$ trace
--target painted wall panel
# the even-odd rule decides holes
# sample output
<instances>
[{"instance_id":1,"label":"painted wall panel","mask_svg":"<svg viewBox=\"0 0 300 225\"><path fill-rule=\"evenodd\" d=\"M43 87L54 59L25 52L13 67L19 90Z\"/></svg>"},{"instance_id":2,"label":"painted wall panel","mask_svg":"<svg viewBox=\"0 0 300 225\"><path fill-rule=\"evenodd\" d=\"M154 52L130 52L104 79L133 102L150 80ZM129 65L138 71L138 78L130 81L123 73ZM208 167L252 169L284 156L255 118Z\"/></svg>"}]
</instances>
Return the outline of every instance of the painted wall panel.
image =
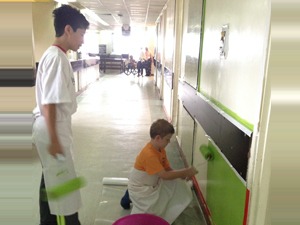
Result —
<instances>
[{"instance_id":1,"label":"painted wall panel","mask_svg":"<svg viewBox=\"0 0 300 225\"><path fill-rule=\"evenodd\" d=\"M198 174L195 176L198 183L203 196L206 200L207 178L207 171L208 163L201 153L199 149L201 145L207 145L208 143L208 138L204 130L199 123L195 122L195 136L193 154L193 166L198 170Z\"/></svg>"},{"instance_id":2,"label":"painted wall panel","mask_svg":"<svg viewBox=\"0 0 300 225\"><path fill-rule=\"evenodd\" d=\"M0 38L0 68L33 68L35 64L33 54L33 35L32 30L33 26L32 19L32 3L1 3L0 12L0 25L1 29Z\"/></svg>"},{"instance_id":3,"label":"painted wall panel","mask_svg":"<svg viewBox=\"0 0 300 225\"><path fill-rule=\"evenodd\" d=\"M233 0L211 0L206 2L206 11L203 50L199 84L199 89L213 110L208 107L202 107L205 102L199 100L201 95L194 90L193 81L185 79L183 83L188 87L182 87L183 103L184 107L180 105L179 125L182 126L183 109L187 109L190 114L197 120L201 121L201 126L196 125L195 143L193 155L193 164L200 168L201 156L198 150L200 142L206 143L205 132L214 133L214 140L220 149L214 145L215 160L207 162L207 171L197 175L197 181L204 195L212 216L213 223L217 225L242 225L245 219L244 210L248 203L247 198L249 191L246 187L246 172L249 156L253 157L254 146L250 155L248 154L251 146L252 138L251 134L258 126L263 86L267 56L269 29L270 4L268 0L247 0L243 1ZM223 59L220 55L220 43L222 26L226 24L230 27L226 37L228 52ZM181 143L186 132L182 128L178 130ZM186 71L183 65L181 72ZM211 111L215 111L214 117ZM239 171L238 174L233 166ZM186 61L182 60L184 66Z\"/></svg>"},{"instance_id":4,"label":"painted wall panel","mask_svg":"<svg viewBox=\"0 0 300 225\"><path fill-rule=\"evenodd\" d=\"M179 146L181 146L182 134L183 136L182 132L183 132L182 126L183 120L183 116L182 116L184 108L181 100L179 98L178 100L178 110L177 117L178 115L177 122L176 131L177 139Z\"/></svg>"},{"instance_id":5,"label":"painted wall panel","mask_svg":"<svg viewBox=\"0 0 300 225\"><path fill-rule=\"evenodd\" d=\"M200 40L201 23L202 13L202 0L188 0L184 2L184 21L182 51L182 75L185 81L195 88L197 87L198 65L199 60Z\"/></svg>"},{"instance_id":6,"label":"painted wall panel","mask_svg":"<svg viewBox=\"0 0 300 225\"><path fill-rule=\"evenodd\" d=\"M239 175L232 170L231 166L223 155L217 147L217 146L210 142L209 145L209 149L213 152L214 158L213 160L208 162L208 170L207 177L208 181L207 186L207 196L206 200L210 210L211 216L215 225L242 225L244 217L244 210L246 199L246 185Z\"/></svg>"},{"instance_id":7,"label":"painted wall panel","mask_svg":"<svg viewBox=\"0 0 300 225\"><path fill-rule=\"evenodd\" d=\"M165 65L169 70L173 71L173 65L174 45L174 31L175 5L175 0L169 0L167 4L167 8L165 12L166 19L165 24L166 24L165 31L164 49L165 61Z\"/></svg>"},{"instance_id":8,"label":"painted wall panel","mask_svg":"<svg viewBox=\"0 0 300 225\"><path fill-rule=\"evenodd\" d=\"M157 69L156 75L155 79L156 77L156 84L159 90L160 91L161 91L162 79L162 77L161 70Z\"/></svg>"},{"instance_id":9,"label":"painted wall panel","mask_svg":"<svg viewBox=\"0 0 300 225\"><path fill-rule=\"evenodd\" d=\"M167 84L166 80L165 79L161 80L163 81L163 102L165 110L166 113L168 118L170 119L171 117L172 107L171 102L172 104L172 90Z\"/></svg>"},{"instance_id":10,"label":"painted wall panel","mask_svg":"<svg viewBox=\"0 0 300 225\"><path fill-rule=\"evenodd\" d=\"M181 132L181 144L180 146L184 154L186 161L190 167L193 163L193 151L194 131L194 120L182 106L181 107L181 113L180 124L179 124Z\"/></svg>"},{"instance_id":11,"label":"painted wall panel","mask_svg":"<svg viewBox=\"0 0 300 225\"><path fill-rule=\"evenodd\" d=\"M242 118L251 123L256 124L259 118L259 112L266 59L269 27L268 20L269 13L268 0L247 0L243 1L235 0L226 0L222 1L216 0L212 0L206 2L206 11L204 35L203 56L200 85L200 91L219 102ZM226 59L221 59L219 51L222 27L225 23L229 25L229 31L226 35L228 53Z\"/></svg>"},{"instance_id":12,"label":"painted wall panel","mask_svg":"<svg viewBox=\"0 0 300 225\"><path fill-rule=\"evenodd\" d=\"M157 60L158 64L157 66L158 70L157 81L157 87L159 88L160 92L160 97L162 100L163 96L163 76L164 58L164 35L165 31L164 27L165 22L164 21L164 15L165 14L161 15L160 20L158 26L158 35L157 54Z\"/></svg>"},{"instance_id":13,"label":"painted wall panel","mask_svg":"<svg viewBox=\"0 0 300 225\"><path fill-rule=\"evenodd\" d=\"M227 116L223 112L219 110L207 99L199 94L197 94L195 89L189 85L185 83L180 83L180 98L185 108L201 126L214 142L221 150L235 170L246 180L246 176L248 165L248 155L250 148L251 139L252 135L247 129L243 129L233 119L229 120Z\"/></svg>"},{"instance_id":14,"label":"painted wall panel","mask_svg":"<svg viewBox=\"0 0 300 225\"><path fill-rule=\"evenodd\" d=\"M164 33L164 39L162 67L163 75L162 87L163 89L162 91L163 95L164 107L168 118L169 118L170 121L172 117L172 109L173 95L172 97L173 91L172 93L173 85L173 61L174 45L173 47L174 41L174 24L175 12L174 14L175 8L175 0L170 0L172 1L168 1L166 10L165 10L163 15L164 25L162 28Z\"/></svg>"},{"instance_id":15,"label":"painted wall panel","mask_svg":"<svg viewBox=\"0 0 300 225\"><path fill-rule=\"evenodd\" d=\"M36 3L32 4L32 13L33 23L34 45L35 58L36 62L38 62L47 48L52 44L55 37L55 33L53 25L53 19L52 12L55 8L56 4L55 2L48 2L46 3Z\"/></svg>"},{"instance_id":16,"label":"painted wall panel","mask_svg":"<svg viewBox=\"0 0 300 225\"><path fill-rule=\"evenodd\" d=\"M162 55L163 47L162 26L162 16L161 16L158 23L157 24L157 28L156 26L157 32L157 42L155 58L157 62L157 63L161 63L161 59Z\"/></svg>"}]
</instances>

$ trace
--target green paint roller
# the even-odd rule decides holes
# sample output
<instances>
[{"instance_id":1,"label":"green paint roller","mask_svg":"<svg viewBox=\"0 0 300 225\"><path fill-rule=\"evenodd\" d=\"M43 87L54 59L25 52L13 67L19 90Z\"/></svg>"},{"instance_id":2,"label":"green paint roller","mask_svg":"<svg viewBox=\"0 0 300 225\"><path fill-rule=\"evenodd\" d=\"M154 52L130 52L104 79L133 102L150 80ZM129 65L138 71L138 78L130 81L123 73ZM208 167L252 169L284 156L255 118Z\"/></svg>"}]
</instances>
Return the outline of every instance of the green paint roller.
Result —
<instances>
[{"instance_id":1,"label":"green paint roller","mask_svg":"<svg viewBox=\"0 0 300 225\"><path fill-rule=\"evenodd\" d=\"M199 149L203 156L207 161L213 160L214 158L213 152L211 151L207 145L201 145Z\"/></svg>"},{"instance_id":2,"label":"green paint roller","mask_svg":"<svg viewBox=\"0 0 300 225\"><path fill-rule=\"evenodd\" d=\"M75 177L75 178L68 180L67 181L55 186L50 188L46 190L47 198L50 200L55 200L65 196L85 186L86 184L86 180L82 177ZM63 162L65 161L65 157L61 154L57 154L56 157L58 161L62 163L58 167L56 171L53 171L55 175L55 176L59 177L60 176L64 176L64 174L68 174L69 173L67 168L65 167L64 166Z\"/></svg>"},{"instance_id":3,"label":"green paint roller","mask_svg":"<svg viewBox=\"0 0 300 225\"><path fill-rule=\"evenodd\" d=\"M54 187L53 187L46 191L48 199L53 200L58 199L71 193L85 186L86 184L86 182L84 178L82 177L77 177L68 181Z\"/></svg>"}]
</instances>

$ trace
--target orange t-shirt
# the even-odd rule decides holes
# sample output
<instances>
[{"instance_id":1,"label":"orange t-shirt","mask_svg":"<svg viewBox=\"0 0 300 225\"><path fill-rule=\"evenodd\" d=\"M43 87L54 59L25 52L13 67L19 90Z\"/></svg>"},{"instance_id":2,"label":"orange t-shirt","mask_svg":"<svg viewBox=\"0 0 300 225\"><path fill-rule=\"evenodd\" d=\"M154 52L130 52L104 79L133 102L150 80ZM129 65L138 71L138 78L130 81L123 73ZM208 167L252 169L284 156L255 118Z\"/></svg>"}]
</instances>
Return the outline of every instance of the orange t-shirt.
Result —
<instances>
[{"instance_id":1,"label":"orange t-shirt","mask_svg":"<svg viewBox=\"0 0 300 225\"><path fill-rule=\"evenodd\" d=\"M171 167L167 158L165 148L160 151L159 151L153 147L151 143L149 142L142 150L138 155L135 162L134 167L135 169L147 172L150 175L156 174L164 169L168 170Z\"/></svg>"}]
</instances>

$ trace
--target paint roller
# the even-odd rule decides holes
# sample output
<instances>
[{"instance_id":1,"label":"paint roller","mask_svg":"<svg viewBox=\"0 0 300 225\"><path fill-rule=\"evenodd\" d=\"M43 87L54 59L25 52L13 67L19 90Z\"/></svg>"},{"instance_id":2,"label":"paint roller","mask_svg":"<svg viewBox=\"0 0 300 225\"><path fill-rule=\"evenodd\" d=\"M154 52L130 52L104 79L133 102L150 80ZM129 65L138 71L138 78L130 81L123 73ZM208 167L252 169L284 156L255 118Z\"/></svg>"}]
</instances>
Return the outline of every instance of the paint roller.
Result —
<instances>
[{"instance_id":1,"label":"paint roller","mask_svg":"<svg viewBox=\"0 0 300 225\"><path fill-rule=\"evenodd\" d=\"M46 191L48 199L54 200L65 196L85 186L86 184L86 182L84 178L82 177L77 177L54 187L50 188L47 190Z\"/></svg>"},{"instance_id":2,"label":"paint roller","mask_svg":"<svg viewBox=\"0 0 300 225\"><path fill-rule=\"evenodd\" d=\"M102 184L105 185L123 186L127 186L128 182L128 178L124 178L112 177L104 177L102 180Z\"/></svg>"},{"instance_id":3,"label":"paint roller","mask_svg":"<svg viewBox=\"0 0 300 225\"><path fill-rule=\"evenodd\" d=\"M199 149L203 156L207 161L210 161L214 159L214 156L212 150L206 145L201 145Z\"/></svg>"},{"instance_id":4,"label":"paint roller","mask_svg":"<svg viewBox=\"0 0 300 225\"><path fill-rule=\"evenodd\" d=\"M56 200L67 195L72 193L73 192L78 190L86 185L86 180L82 177L76 177L74 178L69 180L53 187L46 189L46 194L48 199L52 200ZM63 155L59 154L58 153L56 157L58 161L63 162L65 161L65 157ZM60 167L60 171L57 172L56 176L58 176L68 171L66 170L68 169L61 169Z\"/></svg>"}]
</instances>

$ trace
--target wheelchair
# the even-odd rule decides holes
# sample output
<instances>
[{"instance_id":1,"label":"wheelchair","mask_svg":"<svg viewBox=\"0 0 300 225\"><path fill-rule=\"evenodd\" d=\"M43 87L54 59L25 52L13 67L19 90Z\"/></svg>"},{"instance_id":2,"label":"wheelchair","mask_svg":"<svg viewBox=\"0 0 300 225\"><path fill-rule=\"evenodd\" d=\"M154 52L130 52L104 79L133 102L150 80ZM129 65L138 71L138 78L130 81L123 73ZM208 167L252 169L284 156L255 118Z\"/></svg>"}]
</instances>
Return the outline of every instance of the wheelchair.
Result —
<instances>
[{"instance_id":1,"label":"wheelchair","mask_svg":"<svg viewBox=\"0 0 300 225\"><path fill-rule=\"evenodd\" d=\"M139 72L138 71L136 63L127 63L129 64L125 65L124 72L126 75L130 75L131 74L135 75Z\"/></svg>"}]
</instances>

